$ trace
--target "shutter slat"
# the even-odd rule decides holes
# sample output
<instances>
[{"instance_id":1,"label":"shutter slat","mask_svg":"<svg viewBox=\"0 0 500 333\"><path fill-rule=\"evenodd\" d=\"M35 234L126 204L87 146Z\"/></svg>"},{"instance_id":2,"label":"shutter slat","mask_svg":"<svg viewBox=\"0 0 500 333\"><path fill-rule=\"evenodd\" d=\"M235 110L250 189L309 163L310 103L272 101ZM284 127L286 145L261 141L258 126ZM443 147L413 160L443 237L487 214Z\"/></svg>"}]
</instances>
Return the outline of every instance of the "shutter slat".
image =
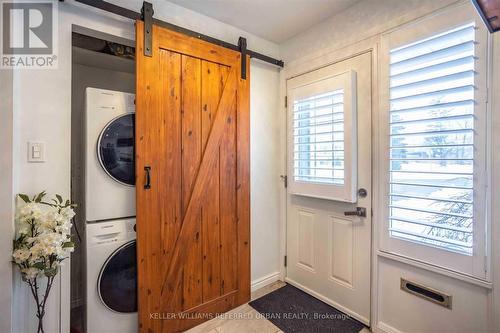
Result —
<instances>
[{"instance_id":1,"label":"shutter slat","mask_svg":"<svg viewBox=\"0 0 500 333\"><path fill-rule=\"evenodd\" d=\"M474 217L471 213L470 215L454 213L444 212L434 210L426 209L421 209L412 207L408 207L395 205L391 205L388 207L404 210L416 211L421 212L439 215L450 216L469 219ZM396 217L391 217L394 218Z\"/></svg>"},{"instance_id":2,"label":"shutter slat","mask_svg":"<svg viewBox=\"0 0 500 333\"><path fill-rule=\"evenodd\" d=\"M414 80L422 80L422 78L429 77L432 75L437 76L436 73L445 73L452 74L456 70L461 70L466 69L473 68L475 58L471 55L467 55L467 56L452 60L446 59L442 62L436 64L415 69L414 68L409 70L406 67L406 70L398 73L390 75L391 81L391 85L392 87L394 82L401 82L403 83Z\"/></svg>"},{"instance_id":3,"label":"shutter slat","mask_svg":"<svg viewBox=\"0 0 500 333\"><path fill-rule=\"evenodd\" d=\"M433 120L437 120L441 121L446 120L453 120L470 119L472 115L468 114L462 114L460 115L446 116L442 117L422 118L414 120L393 121L391 121L391 125L402 124L411 124L426 123Z\"/></svg>"},{"instance_id":4,"label":"shutter slat","mask_svg":"<svg viewBox=\"0 0 500 333\"><path fill-rule=\"evenodd\" d=\"M412 232L391 227L389 229L391 232L398 233L410 236L413 236L418 239L423 240L430 240L448 244L457 246L461 248L471 249L472 248L472 244L471 242L467 242L455 241L449 238L437 237L426 234ZM430 243L433 245L437 245L438 244Z\"/></svg>"},{"instance_id":5,"label":"shutter slat","mask_svg":"<svg viewBox=\"0 0 500 333\"><path fill-rule=\"evenodd\" d=\"M408 182L396 182L392 181L388 184L393 185L405 185L417 187L423 187L439 189L453 189L468 190L472 190L473 188L472 186L468 187L460 186L441 185L433 184L423 184Z\"/></svg>"},{"instance_id":6,"label":"shutter slat","mask_svg":"<svg viewBox=\"0 0 500 333\"><path fill-rule=\"evenodd\" d=\"M456 200L452 199L443 198L428 196L422 196L414 195L404 194L393 192L391 192L390 195L392 197L399 197L413 199L429 200L431 201L442 202L464 204L470 205L473 204L473 201Z\"/></svg>"},{"instance_id":7,"label":"shutter slat","mask_svg":"<svg viewBox=\"0 0 500 333\"><path fill-rule=\"evenodd\" d=\"M437 51L450 48L467 42L474 42L474 27L472 24L454 31L449 31L443 34L437 35L432 38L424 40L398 48L394 49L390 51L391 61L391 65L393 65L406 60L431 54Z\"/></svg>"},{"instance_id":8,"label":"shutter slat","mask_svg":"<svg viewBox=\"0 0 500 333\"><path fill-rule=\"evenodd\" d=\"M410 224L418 225L422 226L426 226L434 228L446 230L455 231L468 234L472 234L472 232L471 228L463 227L455 227L451 225L441 224L431 223L421 220L416 220L406 219L402 217L398 217L392 216L388 218L393 221L398 221Z\"/></svg>"},{"instance_id":9,"label":"shutter slat","mask_svg":"<svg viewBox=\"0 0 500 333\"><path fill-rule=\"evenodd\" d=\"M430 105L420 107L403 109L397 110L393 110L390 112L391 116L410 114L410 115L420 111L429 111L434 113L438 113L438 111L443 109L457 107L469 106L473 106L475 100L471 99L465 100L460 100L452 102L442 103L438 103Z\"/></svg>"}]
</instances>

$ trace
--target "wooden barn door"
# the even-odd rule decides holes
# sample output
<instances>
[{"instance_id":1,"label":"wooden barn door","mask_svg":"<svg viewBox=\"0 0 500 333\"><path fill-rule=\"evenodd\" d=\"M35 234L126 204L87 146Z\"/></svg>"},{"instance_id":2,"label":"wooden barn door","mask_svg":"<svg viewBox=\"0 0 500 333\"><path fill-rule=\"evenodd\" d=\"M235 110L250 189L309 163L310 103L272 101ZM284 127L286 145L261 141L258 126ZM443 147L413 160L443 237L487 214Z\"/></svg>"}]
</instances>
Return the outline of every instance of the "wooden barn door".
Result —
<instances>
[{"instance_id":1,"label":"wooden barn door","mask_svg":"<svg viewBox=\"0 0 500 333\"><path fill-rule=\"evenodd\" d=\"M139 331L146 333L178 332L185 330L248 301L250 296L249 195L249 78L242 80L240 73L240 53L156 26L153 27L153 40L152 57L144 56L143 21L137 21L137 50L136 146Z\"/></svg>"}]
</instances>

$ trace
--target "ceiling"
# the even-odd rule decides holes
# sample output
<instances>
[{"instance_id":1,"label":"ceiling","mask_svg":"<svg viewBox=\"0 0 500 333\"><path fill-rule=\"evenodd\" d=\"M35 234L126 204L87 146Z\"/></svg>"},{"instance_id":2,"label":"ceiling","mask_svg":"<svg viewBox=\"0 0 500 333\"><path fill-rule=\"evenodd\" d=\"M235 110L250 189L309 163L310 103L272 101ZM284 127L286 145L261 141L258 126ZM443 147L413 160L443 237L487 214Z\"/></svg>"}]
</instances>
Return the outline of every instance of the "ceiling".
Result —
<instances>
[{"instance_id":1,"label":"ceiling","mask_svg":"<svg viewBox=\"0 0 500 333\"><path fill-rule=\"evenodd\" d=\"M321 21L346 9L361 0L167 0L173 3L221 21L276 43L281 43Z\"/></svg>"}]
</instances>

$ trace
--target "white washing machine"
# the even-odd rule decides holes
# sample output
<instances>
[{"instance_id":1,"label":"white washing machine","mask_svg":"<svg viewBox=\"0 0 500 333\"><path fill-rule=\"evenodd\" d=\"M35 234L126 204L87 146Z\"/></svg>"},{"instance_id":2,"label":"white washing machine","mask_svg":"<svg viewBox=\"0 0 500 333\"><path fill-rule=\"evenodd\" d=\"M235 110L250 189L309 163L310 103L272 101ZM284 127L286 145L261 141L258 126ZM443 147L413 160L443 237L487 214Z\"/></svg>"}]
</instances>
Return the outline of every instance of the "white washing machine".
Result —
<instances>
[{"instance_id":1,"label":"white washing machine","mask_svg":"<svg viewBox=\"0 0 500 333\"><path fill-rule=\"evenodd\" d=\"M134 135L135 115L134 94L94 88L86 88L86 122L85 127L86 137L85 158L86 162L85 173L86 220L90 222L135 216L135 166Z\"/></svg>"},{"instance_id":2,"label":"white washing machine","mask_svg":"<svg viewBox=\"0 0 500 333\"><path fill-rule=\"evenodd\" d=\"M87 291L86 332L91 333L136 333L138 329L137 302L137 278L135 218L130 219L121 219L105 222L87 224L86 228Z\"/></svg>"}]
</instances>

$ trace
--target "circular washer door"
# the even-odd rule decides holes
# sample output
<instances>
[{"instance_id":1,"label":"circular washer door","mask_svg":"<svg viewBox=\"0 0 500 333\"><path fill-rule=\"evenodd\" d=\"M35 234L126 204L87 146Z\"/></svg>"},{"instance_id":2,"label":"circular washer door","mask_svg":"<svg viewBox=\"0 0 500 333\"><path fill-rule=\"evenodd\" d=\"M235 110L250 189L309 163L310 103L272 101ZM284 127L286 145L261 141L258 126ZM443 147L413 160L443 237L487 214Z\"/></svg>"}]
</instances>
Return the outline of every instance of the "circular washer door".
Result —
<instances>
[{"instance_id":1,"label":"circular washer door","mask_svg":"<svg viewBox=\"0 0 500 333\"><path fill-rule=\"evenodd\" d=\"M116 181L122 184L131 186L135 186L134 141L135 113L128 113L114 119L108 123L101 133L98 142L98 158L102 166L108 175Z\"/></svg>"},{"instance_id":2,"label":"circular washer door","mask_svg":"<svg viewBox=\"0 0 500 333\"><path fill-rule=\"evenodd\" d=\"M136 240L127 243L115 251L108 259L101 270L98 281L98 292L101 299L105 306L116 312L125 313L137 312L137 273L136 250Z\"/></svg>"}]
</instances>

